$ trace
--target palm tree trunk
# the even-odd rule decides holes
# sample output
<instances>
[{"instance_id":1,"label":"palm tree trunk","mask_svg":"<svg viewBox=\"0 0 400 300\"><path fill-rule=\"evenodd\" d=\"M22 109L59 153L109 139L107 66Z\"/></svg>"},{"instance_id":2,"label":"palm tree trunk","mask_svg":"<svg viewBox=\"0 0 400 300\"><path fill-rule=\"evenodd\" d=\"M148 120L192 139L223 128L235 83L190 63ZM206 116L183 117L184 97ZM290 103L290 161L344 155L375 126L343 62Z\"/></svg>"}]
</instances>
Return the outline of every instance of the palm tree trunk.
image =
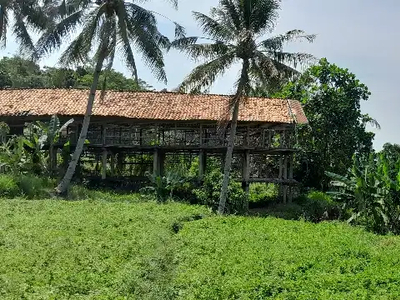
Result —
<instances>
[{"instance_id":1,"label":"palm tree trunk","mask_svg":"<svg viewBox=\"0 0 400 300\"><path fill-rule=\"evenodd\" d=\"M226 202L227 198L231 167L232 163L233 155L234 143L236 134L237 124L239 112L239 105L244 92L245 88L248 84L248 72L249 64L248 60L244 60L242 68L241 75L238 86L237 91L234 97L234 106L232 118L230 134L228 144L225 161L224 170L224 174L221 191L219 204L218 211L219 214L223 214L225 211Z\"/></svg>"},{"instance_id":2,"label":"palm tree trunk","mask_svg":"<svg viewBox=\"0 0 400 300\"><path fill-rule=\"evenodd\" d=\"M227 197L230 174L233 156L234 142L235 137L236 133L237 124L239 109L239 102L241 101L236 101L234 108L232 119L230 134L228 144L225 161L224 170L224 174L219 203L218 211L221 215L225 212L225 208Z\"/></svg>"},{"instance_id":3,"label":"palm tree trunk","mask_svg":"<svg viewBox=\"0 0 400 300\"><path fill-rule=\"evenodd\" d=\"M56 188L56 193L60 195L66 194L73 176L87 137L88 130L94 102L100 74L102 70L103 64L108 51L102 50L98 58L94 73L93 80L91 87L85 114L83 121L82 128L77 142L76 147L71 160L68 166L68 168L63 178L59 184Z\"/></svg>"}]
</instances>

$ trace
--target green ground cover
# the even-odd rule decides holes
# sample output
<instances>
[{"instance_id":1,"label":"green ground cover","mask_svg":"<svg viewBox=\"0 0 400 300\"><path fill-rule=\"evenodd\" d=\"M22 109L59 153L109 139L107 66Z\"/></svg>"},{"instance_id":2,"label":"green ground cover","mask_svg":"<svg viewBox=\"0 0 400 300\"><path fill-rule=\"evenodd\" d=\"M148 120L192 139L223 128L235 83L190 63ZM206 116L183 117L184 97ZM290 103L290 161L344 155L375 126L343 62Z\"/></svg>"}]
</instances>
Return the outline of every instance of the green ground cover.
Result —
<instances>
[{"instance_id":1,"label":"green ground cover","mask_svg":"<svg viewBox=\"0 0 400 300\"><path fill-rule=\"evenodd\" d=\"M113 202L100 200L70 202L57 200L0 200L0 299L398 299L400 295L400 237L378 236L358 228L335 222L315 224L301 221L290 221L268 217L220 217L212 215L207 208L176 203L158 204L151 202L143 202L133 197L125 197Z\"/></svg>"}]
</instances>

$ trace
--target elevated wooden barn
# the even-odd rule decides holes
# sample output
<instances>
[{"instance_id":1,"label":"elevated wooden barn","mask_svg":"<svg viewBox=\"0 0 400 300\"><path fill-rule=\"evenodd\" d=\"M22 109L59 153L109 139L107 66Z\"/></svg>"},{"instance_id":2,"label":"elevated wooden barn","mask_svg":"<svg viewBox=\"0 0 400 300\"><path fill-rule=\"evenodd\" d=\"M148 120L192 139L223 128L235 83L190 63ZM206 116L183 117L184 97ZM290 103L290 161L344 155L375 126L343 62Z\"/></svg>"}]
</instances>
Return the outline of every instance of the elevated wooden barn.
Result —
<instances>
[{"instance_id":1,"label":"elevated wooden barn","mask_svg":"<svg viewBox=\"0 0 400 300\"><path fill-rule=\"evenodd\" d=\"M220 95L194 95L164 92L129 92L107 91L103 99L97 94L88 135L89 143L86 147L81 160L96 165L92 170L92 175L104 179L108 177L143 177L145 169L159 175L163 173L165 160L173 161L173 157L199 157L199 181L204 176L208 156L220 157L222 166L229 136L229 124L230 114L226 112L230 96ZM307 119L299 102L294 100L255 98L249 98L241 105L234 151L234 169L235 179L241 181L245 190L253 182L279 183L283 186L283 197L285 202L288 187L296 183L293 179L293 154L296 150L294 133L296 124L306 124ZM88 90L68 89L11 89L0 91L0 121L6 122L10 127L12 134L21 134L25 123L39 120L47 122L54 113L63 121L74 118L74 123L70 125L63 138L55 147L61 148L68 139L72 151L76 142L85 111L88 95ZM142 166L140 174L129 174L128 170L133 164Z\"/></svg>"}]
</instances>

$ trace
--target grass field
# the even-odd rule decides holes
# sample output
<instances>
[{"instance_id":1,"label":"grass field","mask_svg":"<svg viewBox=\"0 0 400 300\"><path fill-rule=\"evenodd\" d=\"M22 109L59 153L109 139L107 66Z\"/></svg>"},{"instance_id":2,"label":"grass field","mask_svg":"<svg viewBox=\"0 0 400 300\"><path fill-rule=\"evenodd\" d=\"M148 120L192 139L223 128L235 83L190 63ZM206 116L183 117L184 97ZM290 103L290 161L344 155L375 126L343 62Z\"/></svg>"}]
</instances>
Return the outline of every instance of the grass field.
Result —
<instances>
[{"instance_id":1,"label":"grass field","mask_svg":"<svg viewBox=\"0 0 400 300\"><path fill-rule=\"evenodd\" d=\"M400 299L400 237L381 237L341 223L325 223L317 224L271 218L213 216L206 208L174 203L161 205L151 202L129 201L84 201L70 202L54 200L31 201L21 200L0 200L0 299Z\"/></svg>"}]
</instances>

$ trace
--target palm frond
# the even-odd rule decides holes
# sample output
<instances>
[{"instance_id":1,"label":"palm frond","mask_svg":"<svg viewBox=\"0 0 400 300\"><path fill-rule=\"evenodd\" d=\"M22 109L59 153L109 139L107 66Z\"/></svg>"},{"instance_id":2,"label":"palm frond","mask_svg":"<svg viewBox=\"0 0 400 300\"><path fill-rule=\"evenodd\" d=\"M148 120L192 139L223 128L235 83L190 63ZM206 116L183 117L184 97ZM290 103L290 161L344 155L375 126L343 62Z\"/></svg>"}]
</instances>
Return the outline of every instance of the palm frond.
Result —
<instances>
[{"instance_id":1,"label":"palm frond","mask_svg":"<svg viewBox=\"0 0 400 300\"><path fill-rule=\"evenodd\" d=\"M118 26L117 33L119 41L122 45L122 49L123 57L128 67L131 71L137 84L139 79L138 76L136 63L135 59L130 43L126 21L127 17L127 14L124 3L120 3L118 11Z\"/></svg>"},{"instance_id":2,"label":"palm frond","mask_svg":"<svg viewBox=\"0 0 400 300\"><path fill-rule=\"evenodd\" d=\"M221 0L220 3L219 7L212 8L211 11L211 15L216 17L219 20L225 24L223 25L229 26L232 31L233 27L235 29L234 31L238 32L242 29L242 25L243 19L241 15L239 7L237 7L237 1L227 0Z\"/></svg>"},{"instance_id":3,"label":"palm frond","mask_svg":"<svg viewBox=\"0 0 400 300\"><path fill-rule=\"evenodd\" d=\"M278 51L264 51L263 53L274 60L275 60L280 63L292 66L296 69L298 65L308 66L314 63L318 60L317 59L316 57L310 54L306 53L294 53Z\"/></svg>"},{"instance_id":4,"label":"palm frond","mask_svg":"<svg viewBox=\"0 0 400 300\"><path fill-rule=\"evenodd\" d=\"M127 16L125 21L129 35L129 38L141 52L145 63L150 69L157 79L166 83L167 79L164 67L164 59L162 49L167 49L171 46L168 38L163 35L158 31L157 24L154 14L147 10L137 5L130 3L125 3Z\"/></svg>"},{"instance_id":5,"label":"palm frond","mask_svg":"<svg viewBox=\"0 0 400 300\"><path fill-rule=\"evenodd\" d=\"M200 25L202 29L202 31L210 37L215 40L228 42L229 41L233 40L235 37L235 32L232 32L228 26L224 26L224 24L202 13L198 12L193 12L193 15L195 19Z\"/></svg>"},{"instance_id":6,"label":"palm frond","mask_svg":"<svg viewBox=\"0 0 400 300\"><path fill-rule=\"evenodd\" d=\"M13 26L13 33L19 43L21 53L32 53L35 49L33 41L26 27L26 25L24 21L23 16L16 14L16 19Z\"/></svg>"},{"instance_id":7,"label":"palm frond","mask_svg":"<svg viewBox=\"0 0 400 300\"><path fill-rule=\"evenodd\" d=\"M278 11L280 8L280 0L263 0L261 1L243 1L248 4L245 6L245 11L248 15L249 23L247 28L252 31L254 35L258 35L259 36L263 34L267 31L271 31L275 28L276 22L278 18Z\"/></svg>"},{"instance_id":8,"label":"palm frond","mask_svg":"<svg viewBox=\"0 0 400 300\"><path fill-rule=\"evenodd\" d=\"M7 32L8 24L9 24L7 7L3 5L1 5L0 8L0 38L1 46L4 47L6 46Z\"/></svg>"},{"instance_id":9,"label":"palm frond","mask_svg":"<svg viewBox=\"0 0 400 300\"><path fill-rule=\"evenodd\" d=\"M287 32L283 34L267 39L259 43L259 44L263 49L265 51L282 51L284 46L285 45L290 42L301 41L313 42L315 40L316 36L317 35L307 35L304 31L295 29Z\"/></svg>"},{"instance_id":10,"label":"palm frond","mask_svg":"<svg viewBox=\"0 0 400 300\"><path fill-rule=\"evenodd\" d=\"M39 39L36 45L35 50L34 57L40 57L56 49L59 49L65 36L71 33L71 31L81 24L84 11L80 10L70 15L65 18L60 22L53 27L48 29Z\"/></svg>"},{"instance_id":11,"label":"palm frond","mask_svg":"<svg viewBox=\"0 0 400 300\"><path fill-rule=\"evenodd\" d=\"M180 90L187 92L198 91L208 88L212 85L217 77L224 74L224 73L236 60L235 54L232 52L230 52L213 60L205 63L196 67L185 79L180 86Z\"/></svg>"},{"instance_id":12,"label":"palm frond","mask_svg":"<svg viewBox=\"0 0 400 300\"><path fill-rule=\"evenodd\" d=\"M175 25L175 31L174 29L175 37L176 39L185 37L186 31L184 27L178 23L172 20L164 15L159 13L155 11L148 11L154 14L158 15L169 21Z\"/></svg>"},{"instance_id":13,"label":"palm frond","mask_svg":"<svg viewBox=\"0 0 400 300\"><path fill-rule=\"evenodd\" d=\"M254 57L254 61L264 73L265 78L280 78L278 77L290 78L295 75L299 74L299 71L292 67L286 64L277 60L273 56L272 58L268 56L264 53L260 51L256 51Z\"/></svg>"},{"instance_id":14,"label":"palm frond","mask_svg":"<svg viewBox=\"0 0 400 300\"><path fill-rule=\"evenodd\" d=\"M182 43L179 41L175 41L178 43L171 43L174 47L184 52L190 57L196 61L201 59L212 60L225 54L229 52L233 52L235 48L231 45L220 42L214 43L205 43L201 44L191 43L186 43L186 41L182 41Z\"/></svg>"},{"instance_id":15,"label":"palm frond","mask_svg":"<svg viewBox=\"0 0 400 300\"><path fill-rule=\"evenodd\" d=\"M99 26L100 22L106 11L106 6L104 5L99 7L95 10L90 13L85 19L85 24L80 33L70 44L67 48L62 54L59 60L60 64L65 66L78 65L86 63L93 46L94 40L98 37L99 31Z\"/></svg>"}]
</instances>

